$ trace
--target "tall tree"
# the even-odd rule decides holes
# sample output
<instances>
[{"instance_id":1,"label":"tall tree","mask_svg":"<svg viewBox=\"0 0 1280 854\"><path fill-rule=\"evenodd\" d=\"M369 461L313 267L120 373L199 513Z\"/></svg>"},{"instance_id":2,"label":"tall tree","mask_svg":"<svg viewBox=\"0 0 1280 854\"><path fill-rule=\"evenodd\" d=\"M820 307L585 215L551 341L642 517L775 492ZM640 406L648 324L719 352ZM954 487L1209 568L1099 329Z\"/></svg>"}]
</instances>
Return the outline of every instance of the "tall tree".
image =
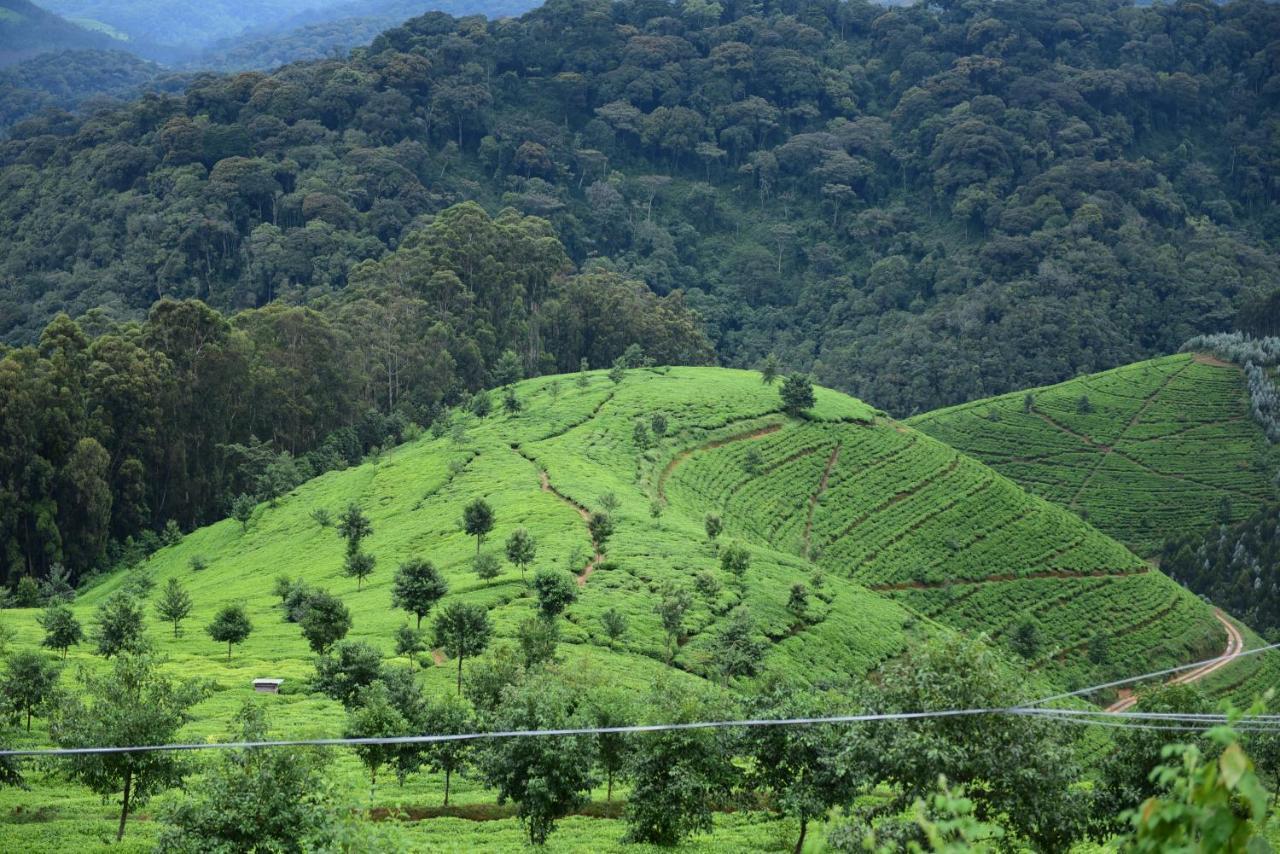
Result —
<instances>
[{"instance_id":1,"label":"tall tree","mask_svg":"<svg viewBox=\"0 0 1280 854\"><path fill-rule=\"evenodd\" d=\"M215 642L227 642L227 659L230 660L233 645L244 641L252 631L252 625L246 610L242 604L232 603L223 607L215 616L213 620L207 627L206 631Z\"/></svg>"},{"instance_id":2,"label":"tall tree","mask_svg":"<svg viewBox=\"0 0 1280 854\"><path fill-rule=\"evenodd\" d=\"M84 634L80 623L71 610L65 604L51 603L37 619L45 634L41 642L41 646L61 651L65 660L69 648L84 640Z\"/></svg>"},{"instance_id":3,"label":"tall tree","mask_svg":"<svg viewBox=\"0 0 1280 854\"><path fill-rule=\"evenodd\" d=\"M415 558L402 563L395 574L392 589L392 605L416 616L416 625L420 629L422 618L449 592L447 583L432 562L424 559Z\"/></svg>"},{"instance_id":4,"label":"tall tree","mask_svg":"<svg viewBox=\"0 0 1280 854\"><path fill-rule=\"evenodd\" d=\"M46 705L53 697L57 684L59 673L58 667L39 653L26 651L15 653L9 657L3 679L0 683L0 699L11 716L18 719L25 715L26 729L30 731L32 717L35 711Z\"/></svg>"},{"instance_id":5,"label":"tall tree","mask_svg":"<svg viewBox=\"0 0 1280 854\"><path fill-rule=\"evenodd\" d=\"M173 624L174 637L180 636L180 623L190 615L193 605L190 595L182 586L176 577L170 577L156 603L156 611L160 618Z\"/></svg>"},{"instance_id":6,"label":"tall tree","mask_svg":"<svg viewBox=\"0 0 1280 854\"><path fill-rule=\"evenodd\" d=\"M98 653L108 658L126 652L134 653L142 651L146 646L142 609L138 602L126 592L121 591L112 595L100 605L96 612L93 630L93 637Z\"/></svg>"},{"instance_id":7,"label":"tall tree","mask_svg":"<svg viewBox=\"0 0 1280 854\"><path fill-rule=\"evenodd\" d=\"M54 742L61 747L101 747L134 744L164 744L174 742L180 727L189 719L188 711L202 693L193 683L176 683L161 676L149 658L127 654L117 657L109 673L99 674L85 671L80 674L80 691L70 694L60 703L50 727ZM122 792L117 841L123 838L128 815L157 792L180 784L187 770L180 756L170 751L147 751L139 752L74 754L64 759L69 775L102 796Z\"/></svg>"},{"instance_id":8,"label":"tall tree","mask_svg":"<svg viewBox=\"0 0 1280 854\"><path fill-rule=\"evenodd\" d=\"M478 655L487 647L493 630L489 615L482 605L454 601L437 613L433 627L435 642L450 657L457 659L457 692L461 694L463 661L466 657Z\"/></svg>"},{"instance_id":9,"label":"tall tree","mask_svg":"<svg viewBox=\"0 0 1280 854\"><path fill-rule=\"evenodd\" d=\"M494 512L490 505L482 498L477 498L464 507L462 524L462 528L466 534L476 538L476 549L478 554L485 538L493 529L495 521Z\"/></svg>"},{"instance_id":10,"label":"tall tree","mask_svg":"<svg viewBox=\"0 0 1280 854\"><path fill-rule=\"evenodd\" d=\"M512 532L505 544L505 553L508 561L520 568L522 580L525 576L525 569L536 558L537 544L535 540L523 526Z\"/></svg>"}]
</instances>

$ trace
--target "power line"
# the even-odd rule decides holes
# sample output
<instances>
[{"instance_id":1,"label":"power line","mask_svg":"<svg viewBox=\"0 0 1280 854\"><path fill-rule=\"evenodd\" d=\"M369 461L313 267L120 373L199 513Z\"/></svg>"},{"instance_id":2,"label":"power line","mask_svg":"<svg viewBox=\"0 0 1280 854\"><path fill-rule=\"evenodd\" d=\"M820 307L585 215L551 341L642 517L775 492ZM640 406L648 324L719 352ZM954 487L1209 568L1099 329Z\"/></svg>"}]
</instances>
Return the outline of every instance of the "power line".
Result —
<instances>
[{"instance_id":1,"label":"power line","mask_svg":"<svg viewBox=\"0 0 1280 854\"><path fill-rule=\"evenodd\" d=\"M1164 669L1071 691L1057 694L1023 704L1024 707L1032 707L1074 697L1085 696L1105 689L1122 686L1149 679L1173 674L1224 661L1230 662L1245 657L1280 648L1280 643L1274 643L1237 653L1235 656L1220 656L1184 665Z\"/></svg>"}]
</instances>

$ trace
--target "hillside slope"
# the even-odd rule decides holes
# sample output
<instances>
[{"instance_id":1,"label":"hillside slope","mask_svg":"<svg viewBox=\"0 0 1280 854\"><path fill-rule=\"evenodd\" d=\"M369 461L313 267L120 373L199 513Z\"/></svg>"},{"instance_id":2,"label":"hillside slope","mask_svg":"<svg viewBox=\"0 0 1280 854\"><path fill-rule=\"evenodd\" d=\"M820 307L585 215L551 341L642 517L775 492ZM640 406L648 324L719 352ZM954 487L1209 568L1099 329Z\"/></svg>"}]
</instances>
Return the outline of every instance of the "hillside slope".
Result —
<instances>
[{"instance_id":1,"label":"hillside slope","mask_svg":"<svg viewBox=\"0 0 1280 854\"><path fill-rule=\"evenodd\" d=\"M696 595L675 663L688 672L714 678L711 644L737 602L748 604L758 629L771 640L764 664L820 683L839 681L874 668L934 622L967 631L985 631L1003 643L1023 613L1032 615L1040 641L1035 664L1056 683L1108 674L1112 664L1089 661L1084 650L1099 624L1111 632L1115 667L1170 664L1222 648L1222 633L1207 607L1077 517L1027 493L992 470L842 394L821 390L809 420L781 415L776 388L763 385L755 372L677 368L631 372L616 386L601 374L587 374L585 388L570 378L543 378L519 384L520 413L455 417L451 433L386 452L377 462L319 477L256 513L245 532L231 519L194 532L151 558L148 569L158 583L176 575L191 588L200 625L229 600L245 601L257 627L249 654L232 660L236 696L264 668L298 679L310 672L310 657L296 627L283 622L271 585L280 572L332 590L346 599L356 618L353 636L374 641L390 652L392 632L405 618L388 606L393 568L410 557L428 557L443 568L454 596L491 607L500 636L509 638L534 605L513 567L491 584L477 580L470 568L477 544L458 529L463 504L482 495L496 510L497 525L483 548L500 555L502 541L517 527L527 527L541 545L534 567L562 567L580 576L581 598L570 609L565 637L575 656L609 670L624 684L644 685L663 664L665 641L654 607L666 586L690 586L699 571L714 573L723 588L712 602ZM374 533L365 543L379 567L363 588L341 574L343 541L310 518L321 507L333 515L354 501L371 517ZM583 511L600 508L606 492L617 498L617 529L602 563L592 559ZM165 652L219 672L221 648L203 638L159 639ZM735 538L751 550L751 567L741 582L719 568L718 551ZM600 613L612 606L630 617L631 633L612 651L600 628ZM637 445L636 427L657 411L667 418L666 436L648 449ZM127 580L116 575L79 598L84 615ZM799 582L813 594L803 617L787 610L789 592ZM726 529L718 544L709 542L702 525L707 512L722 513ZM209 568L192 572L193 557L203 557Z\"/></svg>"},{"instance_id":2,"label":"hillside slope","mask_svg":"<svg viewBox=\"0 0 1280 854\"><path fill-rule=\"evenodd\" d=\"M121 46L122 42L102 32L95 31L66 20L26 0L0 0L0 67L11 65L45 52L73 49L108 49Z\"/></svg>"},{"instance_id":3,"label":"hillside slope","mask_svg":"<svg viewBox=\"0 0 1280 854\"><path fill-rule=\"evenodd\" d=\"M1047 387L974 402L921 415L906 423L984 462L1031 491L1083 515L1095 526L1145 555L1154 554L1166 538L1192 530L1201 530L1224 517L1231 521L1243 519L1275 494L1271 480L1280 458L1249 415L1247 391L1240 368L1207 356L1183 354L1138 363Z\"/></svg>"}]
</instances>

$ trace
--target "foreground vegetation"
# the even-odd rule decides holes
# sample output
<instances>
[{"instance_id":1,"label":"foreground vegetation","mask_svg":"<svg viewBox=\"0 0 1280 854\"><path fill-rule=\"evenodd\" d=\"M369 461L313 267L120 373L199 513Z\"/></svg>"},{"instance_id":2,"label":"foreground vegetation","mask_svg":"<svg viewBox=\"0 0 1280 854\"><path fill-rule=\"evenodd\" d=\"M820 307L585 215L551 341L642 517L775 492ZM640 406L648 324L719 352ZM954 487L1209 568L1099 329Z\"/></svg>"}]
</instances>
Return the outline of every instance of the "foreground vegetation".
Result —
<instances>
[{"instance_id":1,"label":"foreground vegetation","mask_svg":"<svg viewBox=\"0 0 1280 854\"><path fill-rule=\"evenodd\" d=\"M616 723L756 714L790 716L857 708L911 709L923 704L984 703L1051 692L1128 671L1133 661L1173 665L1222 648L1221 630L1207 607L1077 518L864 404L793 377L768 383L756 372L649 367L635 350L608 371L537 378L481 394L437 419L431 431L360 466L322 475L266 501L237 500L233 517L181 536L128 569L100 578L73 598L61 575L13 590L35 607L7 612L11 669L66 659L54 681L84 698L73 702L49 693L28 703L37 725L9 733L15 743L41 744L45 718L63 745L92 740L93 700L142 645L163 657L159 674L196 680L167 694L176 712L151 739L211 739L243 726L282 735L375 735L452 727L537 728L577 721ZM912 764L921 733L976 747L978 731L1031 744L1054 771L1031 764L997 771L1036 779L1041 819L1011 804L1034 793L1012 777L978 805L977 819L1001 818L1008 832L1049 846L1090 833L1092 807L1072 794L1072 781L1092 775L1087 751L1057 739L1075 731L1014 720L978 728L924 725L895 752L890 731L854 731L825 746L654 737L623 764L610 764L604 743L559 744L547 757L493 747L456 761L433 751L364 750L332 757L333 803L420 816L447 797L456 816L491 815L493 797L516 804L515 817L493 822L378 824L425 847L482 844L472 833L539 837L604 789L607 816L613 787L628 804L621 820L570 819L569 850L632 840L767 848L826 821L826 807L781 808L792 820L717 814L744 790L757 798L810 772L747 778L724 758L766 749L822 757L844 750L857 779L821 784L834 803L870 798L852 817L851 840L868 827L892 841L917 825L899 821L914 799L933 797L937 768ZM42 804L17 794L5 834L36 850L90 846L113 828L63 776L43 767L31 770ZM285 679L265 721L232 723L259 676ZM997 750L967 750L946 772L956 785L993 779ZM688 759L694 795L677 795L645 769L669 767L673 756ZM533 797L527 762L564 762L559 792ZM930 699L915 695L913 676L925 668L969 676ZM999 648L957 647L952 629L992 634ZM122 780L85 771L80 780L118 792ZM160 793L155 807L134 803L155 821L175 802ZM874 693L862 675L898 673ZM457 841L415 837L448 825ZM174 820L212 833L202 813ZM939 664L935 656L982 656L981 662ZM207 767L193 778L214 786L220 772ZM198 803L217 804L217 790L202 789ZM142 837L160 829L141 821Z\"/></svg>"}]
</instances>

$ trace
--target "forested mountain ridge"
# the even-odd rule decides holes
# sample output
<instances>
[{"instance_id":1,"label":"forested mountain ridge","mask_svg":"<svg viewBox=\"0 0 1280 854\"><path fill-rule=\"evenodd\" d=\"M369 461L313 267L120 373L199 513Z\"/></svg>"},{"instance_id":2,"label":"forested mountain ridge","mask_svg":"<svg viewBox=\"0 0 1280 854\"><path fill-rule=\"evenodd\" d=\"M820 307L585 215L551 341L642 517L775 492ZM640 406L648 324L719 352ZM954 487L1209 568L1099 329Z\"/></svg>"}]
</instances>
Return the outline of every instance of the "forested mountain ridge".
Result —
<instances>
[{"instance_id":1,"label":"forested mountain ridge","mask_svg":"<svg viewBox=\"0 0 1280 854\"><path fill-rule=\"evenodd\" d=\"M123 43L107 34L89 29L66 20L27 0L0 0L0 67L11 65L45 52L75 49L93 49L102 50L121 47Z\"/></svg>"},{"instance_id":2,"label":"forested mountain ridge","mask_svg":"<svg viewBox=\"0 0 1280 854\"><path fill-rule=\"evenodd\" d=\"M225 516L237 495L271 498L322 472L359 462L369 450L404 441L412 423L441 427L444 406L468 402L471 392L521 376L611 363L640 341L656 359L691 365L711 360L711 348L677 294L661 298L616 272L575 272L547 222L509 211L492 220L474 203L447 208L430 225L408 232L397 250L352 269L349 285L340 295L314 300L315 309L275 304L225 317L198 300L160 300L142 322L112 323L103 311L91 312L80 324L61 314L43 331L37 345L2 353L0 365L0 560L5 582L45 577L59 564L75 579L87 572L137 560L166 536Z\"/></svg>"},{"instance_id":3,"label":"forested mountain ridge","mask_svg":"<svg viewBox=\"0 0 1280 854\"><path fill-rule=\"evenodd\" d=\"M1082 0L1071 3L1004 2L887 9L866 3L734 5L559 2L503 22L425 15L385 34L350 61L287 67L276 73L201 78L180 98L157 97L68 124L31 122L0 148L3 336L29 341L56 310L80 313L100 304L134 317L160 295L205 297L220 308L259 305L276 294L299 300L344 287L354 263L386 254L413 220L466 197L547 217L573 259L641 276L657 293L683 288L728 363L752 363L770 349L825 381L901 413L1037 384L1175 349L1191 333L1221 329L1275 288L1277 52L1280 10L1263 2L1135 8Z\"/></svg>"}]
</instances>

